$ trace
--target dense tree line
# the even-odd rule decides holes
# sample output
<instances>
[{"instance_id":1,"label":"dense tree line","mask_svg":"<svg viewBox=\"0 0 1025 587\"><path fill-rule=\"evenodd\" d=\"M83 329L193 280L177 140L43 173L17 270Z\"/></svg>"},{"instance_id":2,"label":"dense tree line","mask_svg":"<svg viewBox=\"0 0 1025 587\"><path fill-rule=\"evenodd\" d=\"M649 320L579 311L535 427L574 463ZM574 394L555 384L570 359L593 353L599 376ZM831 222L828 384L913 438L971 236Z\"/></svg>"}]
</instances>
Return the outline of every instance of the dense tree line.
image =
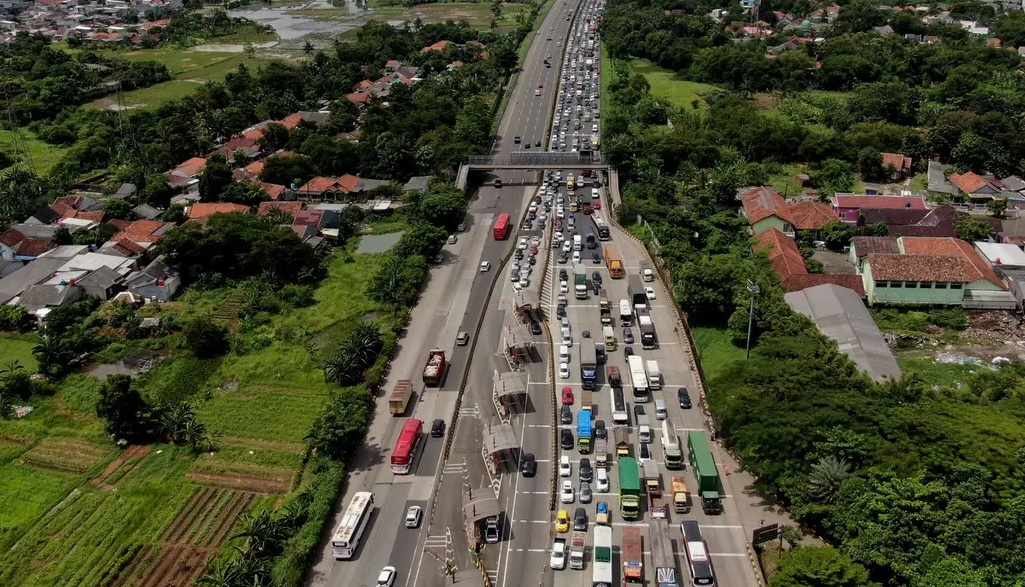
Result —
<instances>
[{"instance_id":1,"label":"dense tree line","mask_svg":"<svg viewBox=\"0 0 1025 587\"><path fill-rule=\"evenodd\" d=\"M764 256L754 252L735 195L739 186L765 184L783 160L809 162L812 182L835 189L853 184L854 173L876 161L874 151L899 150L927 155L942 135L951 151L969 134L1000 118L1002 112L932 111L941 120L924 140L912 130L937 88L883 79L856 87L848 109L818 102L813 114L847 122L812 126L790 117L766 117L742 97L727 93L711 97L705 113L683 111L651 96L646 80L613 66L609 105L603 113L605 153L619 167L624 201L618 217L631 223L638 213L650 224L681 304L693 324L725 328L738 346L746 343L751 281L757 284L751 359L716 369L719 374L708 383L708 403L728 446L740 455L745 469L755 474L759 488L778 497L800 521L836 545L836 550L801 548L784 555L772 587L902 585L917 587L991 586L1014 587L1025 579L1025 365L1016 363L996 369L981 369L959 384L927 386L914 373L895 383L875 384L805 317L795 314L783 300L784 289ZM997 134L999 149L1015 150L1018 138ZM831 228L832 240L850 239L851 227ZM965 99L965 93L951 91L949 99Z\"/></svg>"}]
</instances>

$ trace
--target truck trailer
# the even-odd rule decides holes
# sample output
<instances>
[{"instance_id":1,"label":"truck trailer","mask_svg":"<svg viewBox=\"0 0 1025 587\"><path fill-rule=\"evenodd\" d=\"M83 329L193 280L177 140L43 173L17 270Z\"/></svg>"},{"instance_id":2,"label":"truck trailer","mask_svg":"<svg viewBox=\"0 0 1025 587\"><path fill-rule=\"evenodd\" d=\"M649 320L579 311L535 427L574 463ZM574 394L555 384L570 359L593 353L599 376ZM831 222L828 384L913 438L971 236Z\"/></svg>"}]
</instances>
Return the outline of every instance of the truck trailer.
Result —
<instances>
[{"instance_id":1,"label":"truck trailer","mask_svg":"<svg viewBox=\"0 0 1025 587\"><path fill-rule=\"evenodd\" d=\"M447 364L445 351L440 349L434 349L429 352L428 358L423 370L423 381L425 385L432 386L440 386L445 373L445 369Z\"/></svg>"},{"instance_id":2,"label":"truck trailer","mask_svg":"<svg viewBox=\"0 0 1025 587\"><path fill-rule=\"evenodd\" d=\"M623 570L623 578L624 584L643 584L644 580L643 567L643 553L641 533L639 527L625 527L623 533L623 542L621 551Z\"/></svg>"},{"instance_id":3,"label":"truck trailer","mask_svg":"<svg viewBox=\"0 0 1025 587\"><path fill-rule=\"evenodd\" d=\"M400 416L405 414L408 404L413 392L413 385L411 381L407 379L399 379L396 383L389 397L389 411L394 416Z\"/></svg>"},{"instance_id":4,"label":"truck trailer","mask_svg":"<svg viewBox=\"0 0 1025 587\"><path fill-rule=\"evenodd\" d=\"M651 551L652 563L655 570L655 587L680 587L677 577L675 559L673 555L670 528L667 519L653 519L649 525L649 550Z\"/></svg>"},{"instance_id":5,"label":"truck trailer","mask_svg":"<svg viewBox=\"0 0 1025 587\"><path fill-rule=\"evenodd\" d=\"M569 557L570 563L570 568L577 570L583 569L585 548L586 532L582 531L574 531L571 536L571 541Z\"/></svg>"},{"instance_id":6,"label":"truck trailer","mask_svg":"<svg viewBox=\"0 0 1025 587\"><path fill-rule=\"evenodd\" d=\"M671 478L673 505L675 513L689 513L691 509L691 502L687 486L684 477L680 476L674 476Z\"/></svg>"},{"instance_id":7,"label":"truck trailer","mask_svg":"<svg viewBox=\"0 0 1025 587\"><path fill-rule=\"evenodd\" d=\"M604 249L605 260L607 268L612 279L622 279L624 275L624 269L621 257L620 257L617 249L611 245L606 245Z\"/></svg>"},{"instance_id":8,"label":"truck trailer","mask_svg":"<svg viewBox=\"0 0 1025 587\"><path fill-rule=\"evenodd\" d=\"M653 460L645 459L641 461L641 467L643 472L645 492L647 496L649 512L652 519L665 519L667 513L663 500L663 496L657 464Z\"/></svg>"},{"instance_id":9,"label":"truck trailer","mask_svg":"<svg viewBox=\"0 0 1025 587\"><path fill-rule=\"evenodd\" d=\"M704 431L691 431L688 435L688 448L691 465L697 482L697 490L701 500L703 511L707 514L717 514L722 513L723 509L719 490L720 480L714 459L709 446L708 438Z\"/></svg>"}]
</instances>

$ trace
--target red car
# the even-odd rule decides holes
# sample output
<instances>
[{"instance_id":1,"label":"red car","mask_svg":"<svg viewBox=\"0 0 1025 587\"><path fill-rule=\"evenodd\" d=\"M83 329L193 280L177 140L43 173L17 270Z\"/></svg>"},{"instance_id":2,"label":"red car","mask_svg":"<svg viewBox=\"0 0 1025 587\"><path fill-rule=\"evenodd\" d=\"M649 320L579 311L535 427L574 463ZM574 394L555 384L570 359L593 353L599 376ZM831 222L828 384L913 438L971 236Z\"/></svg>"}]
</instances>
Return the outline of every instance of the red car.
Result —
<instances>
[{"instance_id":1,"label":"red car","mask_svg":"<svg viewBox=\"0 0 1025 587\"><path fill-rule=\"evenodd\" d=\"M601 210L602 205L601 204L600 200L595 199L594 201L593 199L592 205L595 210Z\"/></svg>"},{"instance_id":2,"label":"red car","mask_svg":"<svg viewBox=\"0 0 1025 587\"><path fill-rule=\"evenodd\" d=\"M530 254L536 255L538 252L538 247L535 245L530 245L529 249Z\"/></svg>"},{"instance_id":3,"label":"red car","mask_svg":"<svg viewBox=\"0 0 1025 587\"><path fill-rule=\"evenodd\" d=\"M562 390L562 405L572 405L574 402L574 398L572 389L568 387L564 387Z\"/></svg>"}]
</instances>

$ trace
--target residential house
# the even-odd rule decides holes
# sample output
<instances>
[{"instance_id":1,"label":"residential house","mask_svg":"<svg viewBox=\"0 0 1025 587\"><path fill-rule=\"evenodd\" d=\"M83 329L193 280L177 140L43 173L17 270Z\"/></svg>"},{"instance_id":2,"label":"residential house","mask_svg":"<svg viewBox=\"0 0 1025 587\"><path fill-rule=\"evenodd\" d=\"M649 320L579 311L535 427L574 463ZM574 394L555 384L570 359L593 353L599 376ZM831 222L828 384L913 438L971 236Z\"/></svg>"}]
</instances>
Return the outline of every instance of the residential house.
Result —
<instances>
[{"instance_id":1,"label":"residential house","mask_svg":"<svg viewBox=\"0 0 1025 587\"><path fill-rule=\"evenodd\" d=\"M161 211L148 204L142 204L133 208L132 211L135 215L143 219L150 220L154 220L162 213Z\"/></svg>"},{"instance_id":2,"label":"residential house","mask_svg":"<svg viewBox=\"0 0 1025 587\"><path fill-rule=\"evenodd\" d=\"M899 153L882 153L882 168L887 178L893 181L901 181L908 178L912 173L912 158L903 155Z\"/></svg>"},{"instance_id":3,"label":"residential house","mask_svg":"<svg viewBox=\"0 0 1025 587\"><path fill-rule=\"evenodd\" d=\"M257 212L259 216L266 216L270 214L272 210L278 210L288 215L294 220L297 215L304 209L304 203L296 201L273 201L269 202L260 202Z\"/></svg>"},{"instance_id":4,"label":"residential house","mask_svg":"<svg viewBox=\"0 0 1025 587\"><path fill-rule=\"evenodd\" d=\"M961 194L968 198L972 203L983 204L995 199L1000 199L1004 191L1003 186L998 183L995 179L983 177L971 171L961 174L951 174L949 177L950 182L956 187Z\"/></svg>"},{"instance_id":5,"label":"residential house","mask_svg":"<svg viewBox=\"0 0 1025 587\"><path fill-rule=\"evenodd\" d=\"M193 204L187 208L186 216L190 220L195 220L204 219L215 214L228 213L249 213L250 207L241 204L222 202L217 202L207 203L199 202Z\"/></svg>"},{"instance_id":6,"label":"residential house","mask_svg":"<svg viewBox=\"0 0 1025 587\"><path fill-rule=\"evenodd\" d=\"M136 185L131 183L122 183L112 196L113 198L120 199L130 199L136 197L138 193L138 189Z\"/></svg>"},{"instance_id":7,"label":"residential house","mask_svg":"<svg viewBox=\"0 0 1025 587\"><path fill-rule=\"evenodd\" d=\"M167 265L162 257L158 257L143 269L134 272L125 277L123 285L127 291L143 300L161 302L169 302L182 286L182 280L178 271Z\"/></svg>"},{"instance_id":8,"label":"residential house","mask_svg":"<svg viewBox=\"0 0 1025 587\"><path fill-rule=\"evenodd\" d=\"M848 259L859 275L863 273L863 264L869 254L900 254L897 237L888 236L856 236L852 238L848 253Z\"/></svg>"},{"instance_id":9,"label":"residential house","mask_svg":"<svg viewBox=\"0 0 1025 587\"><path fill-rule=\"evenodd\" d=\"M810 274L807 270L803 257L792 238L774 227L770 227L762 232L755 235L754 249L767 255L775 273L779 276L787 292L794 292L825 284L832 284L848 288L856 292L861 297L865 297L861 278L856 275Z\"/></svg>"},{"instance_id":10,"label":"residential house","mask_svg":"<svg viewBox=\"0 0 1025 587\"><path fill-rule=\"evenodd\" d=\"M233 137L224 144L217 148L215 152L223 156L228 164L234 164L236 154L239 153L244 156L246 162L259 154L261 148L258 139L248 138L241 136Z\"/></svg>"},{"instance_id":11,"label":"residential house","mask_svg":"<svg viewBox=\"0 0 1025 587\"><path fill-rule=\"evenodd\" d=\"M439 52L443 52L453 42L446 40L442 40L430 45L422 48L420 51L422 53Z\"/></svg>"},{"instance_id":12,"label":"residential house","mask_svg":"<svg viewBox=\"0 0 1025 587\"><path fill-rule=\"evenodd\" d=\"M206 168L206 159L202 157L193 157L170 170L164 174L172 188L180 189L187 188L192 186L198 184L198 176Z\"/></svg>"},{"instance_id":13,"label":"residential house","mask_svg":"<svg viewBox=\"0 0 1025 587\"><path fill-rule=\"evenodd\" d=\"M786 201L774 187L759 186L742 191L740 197L742 204L742 212L751 225L753 233L757 235L770 228L774 228L791 237L794 235L794 222Z\"/></svg>"},{"instance_id":14,"label":"residential house","mask_svg":"<svg viewBox=\"0 0 1025 587\"><path fill-rule=\"evenodd\" d=\"M999 274L1006 270L1011 270L1015 269L1020 270L1025 269L1025 252L1019 247L1013 244L982 242L974 242L974 246L979 255Z\"/></svg>"},{"instance_id":15,"label":"residential house","mask_svg":"<svg viewBox=\"0 0 1025 587\"><path fill-rule=\"evenodd\" d=\"M955 238L915 237L895 237L897 253L868 253L861 262L862 275L869 305L886 304L913 305L953 305L968 308L1013 309L1018 303L991 267L970 244ZM852 245L853 252L857 244Z\"/></svg>"},{"instance_id":16,"label":"residential house","mask_svg":"<svg viewBox=\"0 0 1025 587\"><path fill-rule=\"evenodd\" d=\"M299 198L316 199L336 199L347 194L351 188L355 187L356 182L352 182L348 184L343 184L340 178L336 178L319 176L311 179L296 190L296 194Z\"/></svg>"},{"instance_id":17,"label":"residential house","mask_svg":"<svg viewBox=\"0 0 1025 587\"><path fill-rule=\"evenodd\" d=\"M428 189L430 184L430 176L413 176L402 187L402 192L417 191L423 191Z\"/></svg>"},{"instance_id":18,"label":"residential house","mask_svg":"<svg viewBox=\"0 0 1025 587\"><path fill-rule=\"evenodd\" d=\"M252 162L243 167L233 170L232 176L236 181L249 182L257 181L259 175L265 167L266 159L261 159Z\"/></svg>"},{"instance_id":19,"label":"residential house","mask_svg":"<svg viewBox=\"0 0 1025 587\"><path fill-rule=\"evenodd\" d=\"M798 202L791 202L788 206L795 230L804 231L811 231L817 234L822 230L825 224L831 221L838 220L836 213L829 205L814 201L802 201Z\"/></svg>"},{"instance_id":20,"label":"residential house","mask_svg":"<svg viewBox=\"0 0 1025 587\"><path fill-rule=\"evenodd\" d=\"M144 253L148 250L169 230L174 227L173 223L150 220L140 220L118 225L121 230L113 236L102 248L101 252L105 249L112 249L117 254L128 255L139 255Z\"/></svg>"},{"instance_id":21,"label":"residential house","mask_svg":"<svg viewBox=\"0 0 1025 587\"><path fill-rule=\"evenodd\" d=\"M924 196L883 196L836 193L831 200L832 206L839 219L849 223L857 223L860 216L860 210L864 208L884 209L911 209L928 210Z\"/></svg>"},{"instance_id":22,"label":"residential house","mask_svg":"<svg viewBox=\"0 0 1025 587\"><path fill-rule=\"evenodd\" d=\"M25 221L26 224L48 225L56 223L63 215L48 207L43 207L33 212ZM70 210L72 213L78 210Z\"/></svg>"}]
</instances>

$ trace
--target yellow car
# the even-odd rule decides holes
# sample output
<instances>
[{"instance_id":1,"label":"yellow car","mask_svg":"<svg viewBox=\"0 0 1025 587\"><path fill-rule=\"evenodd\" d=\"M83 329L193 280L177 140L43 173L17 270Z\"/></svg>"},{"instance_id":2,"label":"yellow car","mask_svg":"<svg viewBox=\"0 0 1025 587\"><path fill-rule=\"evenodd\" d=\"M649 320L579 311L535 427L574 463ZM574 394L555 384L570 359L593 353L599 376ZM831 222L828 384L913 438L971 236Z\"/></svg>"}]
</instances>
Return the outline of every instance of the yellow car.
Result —
<instances>
[{"instance_id":1,"label":"yellow car","mask_svg":"<svg viewBox=\"0 0 1025 587\"><path fill-rule=\"evenodd\" d=\"M557 512L555 523L555 532L562 533L568 532L570 523L568 510L562 509Z\"/></svg>"}]
</instances>

